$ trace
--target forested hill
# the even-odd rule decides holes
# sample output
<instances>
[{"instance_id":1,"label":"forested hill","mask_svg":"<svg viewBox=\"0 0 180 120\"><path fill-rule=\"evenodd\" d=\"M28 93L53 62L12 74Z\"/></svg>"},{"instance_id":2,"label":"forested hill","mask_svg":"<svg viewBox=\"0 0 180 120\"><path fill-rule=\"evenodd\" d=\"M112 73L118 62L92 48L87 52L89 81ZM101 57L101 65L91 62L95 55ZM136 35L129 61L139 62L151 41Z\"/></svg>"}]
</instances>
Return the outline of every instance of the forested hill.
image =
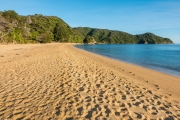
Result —
<instances>
[{"instance_id":1,"label":"forested hill","mask_svg":"<svg viewBox=\"0 0 180 120\"><path fill-rule=\"evenodd\" d=\"M46 43L54 41L59 42L82 42L82 38L78 35L76 33L70 26L61 19L55 16L44 16L40 14L31 15L27 16L22 16L18 15L15 11L11 10L3 12L0 12L0 42L8 42L27 43Z\"/></svg>"},{"instance_id":2,"label":"forested hill","mask_svg":"<svg viewBox=\"0 0 180 120\"><path fill-rule=\"evenodd\" d=\"M104 29L99 29L84 27L72 28L65 22L61 19L55 16L44 16L40 14L31 15L25 16L17 15L19 14L12 10L7 10L9 11L0 12L0 43L13 43L11 42L20 43L40 43L59 42L88 43L116 43L125 44L129 43L136 44L158 44L162 43L166 44L173 43L170 39L157 36L151 33L147 33L138 35L133 35L123 32L119 31L115 31Z\"/></svg>"},{"instance_id":3,"label":"forested hill","mask_svg":"<svg viewBox=\"0 0 180 120\"><path fill-rule=\"evenodd\" d=\"M136 35L129 34L125 32L120 31L116 31L104 29L100 29L84 27L76 27L78 28L74 28L76 32L85 38L84 40L85 44L86 42L89 43L97 42L98 43L112 43L129 44L167 44L174 43L168 38L164 38L156 35L152 33L147 33Z\"/></svg>"}]
</instances>

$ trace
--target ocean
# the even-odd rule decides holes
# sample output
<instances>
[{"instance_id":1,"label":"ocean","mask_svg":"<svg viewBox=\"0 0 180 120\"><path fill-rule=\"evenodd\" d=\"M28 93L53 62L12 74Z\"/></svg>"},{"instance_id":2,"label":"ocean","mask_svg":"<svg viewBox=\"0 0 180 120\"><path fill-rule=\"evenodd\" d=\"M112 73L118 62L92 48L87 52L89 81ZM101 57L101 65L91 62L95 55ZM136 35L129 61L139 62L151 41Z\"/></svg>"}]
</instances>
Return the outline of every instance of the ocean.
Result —
<instances>
[{"instance_id":1,"label":"ocean","mask_svg":"<svg viewBox=\"0 0 180 120\"><path fill-rule=\"evenodd\" d=\"M91 52L107 57L117 60L132 64L151 69L168 74L175 76L180 77L180 44L92 44L94 45L90 44L88 45L85 44L81 45L76 45L76 47L87 51Z\"/></svg>"}]
</instances>

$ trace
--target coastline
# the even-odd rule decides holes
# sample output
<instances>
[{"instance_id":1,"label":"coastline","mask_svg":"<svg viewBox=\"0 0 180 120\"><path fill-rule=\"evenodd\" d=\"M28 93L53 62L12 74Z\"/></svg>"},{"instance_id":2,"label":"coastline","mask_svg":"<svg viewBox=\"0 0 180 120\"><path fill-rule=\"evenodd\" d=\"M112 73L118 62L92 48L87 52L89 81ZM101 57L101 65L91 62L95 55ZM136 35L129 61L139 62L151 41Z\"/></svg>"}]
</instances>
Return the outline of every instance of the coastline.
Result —
<instances>
[{"instance_id":1,"label":"coastline","mask_svg":"<svg viewBox=\"0 0 180 120\"><path fill-rule=\"evenodd\" d=\"M0 118L5 119L64 119L62 120L71 119L117 119L161 119L180 119L180 92L180 80L179 78L168 75L144 68L111 59L85 51L74 47L74 44L52 43L50 44L39 44L17 45L10 45L4 46L0 45L0 71L1 69L0 78Z\"/></svg>"},{"instance_id":2,"label":"coastline","mask_svg":"<svg viewBox=\"0 0 180 120\"><path fill-rule=\"evenodd\" d=\"M106 44L105 46L101 46L97 45L97 48L95 44L95 48L91 46L94 46L94 45L87 46L87 48L83 45L75 45L76 48L79 48L92 53L112 59L129 64L141 67L148 69L150 69L161 73L168 74L168 75L180 78L180 76L179 72L176 67L178 66L178 63L169 63L171 62L168 59L167 60L164 58L165 61L169 61L169 62L164 63L162 63L170 66L161 66L161 62L159 65L157 61L163 61L161 60L163 59L157 59L154 57L154 58L151 56L150 60L148 58L146 55L139 59L139 56L138 58L136 57L129 58L127 59L128 55L130 57L132 53L131 54L132 50L130 53L120 52L118 52L118 47L116 49L116 45L118 46L119 45L121 46L122 45L122 48L120 47L120 50L125 48L123 47L125 46L129 47L134 46L132 47L137 46L135 47L141 46L147 47L146 46L152 47L153 46L157 46L156 49L163 49L162 46L166 46L166 45L162 44L152 44L148 45L136 44L135 45L133 44ZM110 52L112 52L105 49L110 49L106 47L110 45L115 45L114 47L115 47L113 51L115 51L111 54ZM154 55L155 52L153 52L152 54L153 56L160 56L158 55ZM166 56L170 58L171 58L171 55L173 55L172 53L170 56ZM167 47L172 46L168 44ZM142 51L145 52L146 54L150 54L148 53L146 53L146 51ZM126 57L122 57L124 56L124 53ZM118 54L121 54L119 57ZM147 62L150 61L152 61L152 64L151 62ZM98 50L101 49L101 51ZM178 59L179 58L175 59L178 60ZM168 69L171 68L173 69ZM177 43L176 45L178 45ZM127 47L126 49L128 49ZM144 49L143 47L142 49ZM147 52L149 52L148 50ZM136 52L135 54L137 54ZM145 64L144 62L145 60ZM162 67L159 67L160 66ZM177 70L174 70L175 69Z\"/></svg>"},{"instance_id":3,"label":"coastline","mask_svg":"<svg viewBox=\"0 0 180 120\"><path fill-rule=\"evenodd\" d=\"M138 80L138 82L143 82L141 83L151 85L148 87L154 86L158 86L162 89L168 93L168 92L172 94L179 99L180 99L180 92L177 91L180 91L180 79L179 77L168 74L166 74L161 72L146 68L133 64L128 63L121 61L113 59L97 54L90 52L77 48L74 46L72 47L70 48L85 56L93 60L119 72L133 78L134 80L134 78Z\"/></svg>"}]
</instances>

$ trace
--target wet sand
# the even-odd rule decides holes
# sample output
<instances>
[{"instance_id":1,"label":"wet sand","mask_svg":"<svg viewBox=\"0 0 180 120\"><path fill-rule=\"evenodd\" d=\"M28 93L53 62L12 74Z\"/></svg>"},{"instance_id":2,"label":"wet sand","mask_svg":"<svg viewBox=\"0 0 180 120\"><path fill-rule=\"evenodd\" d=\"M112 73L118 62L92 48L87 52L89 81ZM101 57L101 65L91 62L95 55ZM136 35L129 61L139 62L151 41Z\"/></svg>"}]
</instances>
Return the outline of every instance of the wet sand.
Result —
<instances>
[{"instance_id":1,"label":"wet sand","mask_svg":"<svg viewBox=\"0 0 180 120\"><path fill-rule=\"evenodd\" d=\"M128 64L110 59L75 48L72 44L65 44L54 43L50 44L8 45L0 45L0 119L10 119L15 120L19 119L44 120L49 119L72 120L76 119L81 120L92 119L96 119L100 120L105 119L109 120L134 119L180 119L180 78L164 74L151 70Z\"/></svg>"}]
</instances>

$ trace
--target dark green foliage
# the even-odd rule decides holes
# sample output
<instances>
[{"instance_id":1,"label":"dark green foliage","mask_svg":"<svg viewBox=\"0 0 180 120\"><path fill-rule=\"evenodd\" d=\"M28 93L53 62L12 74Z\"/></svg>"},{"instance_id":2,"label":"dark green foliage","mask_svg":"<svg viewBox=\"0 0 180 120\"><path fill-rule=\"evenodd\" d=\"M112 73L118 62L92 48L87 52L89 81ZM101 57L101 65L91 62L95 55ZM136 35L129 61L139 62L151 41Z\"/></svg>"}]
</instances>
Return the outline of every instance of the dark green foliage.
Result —
<instances>
[{"instance_id":1,"label":"dark green foliage","mask_svg":"<svg viewBox=\"0 0 180 120\"><path fill-rule=\"evenodd\" d=\"M38 35L36 39L41 43L49 43L53 41L53 36L51 32L45 32L47 33L42 33Z\"/></svg>"},{"instance_id":2,"label":"dark green foliage","mask_svg":"<svg viewBox=\"0 0 180 120\"><path fill-rule=\"evenodd\" d=\"M2 16L11 22L11 23L15 21L16 19L17 21L21 18L20 17L14 10L9 10L4 12L3 11Z\"/></svg>"},{"instance_id":3,"label":"dark green foliage","mask_svg":"<svg viewBox=\"0 0 180 120\"><path fill-rule=\"evenodd\" d=\"M88 35L84 38L83 43L87 44L90 43L94 43L95 42L93 37L89 35Z\"/></svg>"},{"instance_id":4,"label":"dark green foliage","mask_svg":"<svg viewBox=\"0 0 180 120\"><path fill-rule=\"evenodd\" d=\"M31 36L31 39L36 40L42 43L50 42L54 41L54 29L57 23L58 24L65 24L62 20L56 17L50 16L44 16L37 14L33 16L29 16L31 23L29 24Z\"/></svg>"},{"instance_id":5,"label":"dark green foliage","mask_svg":"<svg viewBox=\"0 0 180 120\"><path fill-rule=\"evenodd\" d=\"M0 12L0 42L12 42L16 41L18 43L49 43L54 41L57 42L61 42L82 43L106 43L115 44L113 43L124 44L156 44L165 43L163 44L172 43L170 39L157 36L151 33L147 33L139 35L134 35L136 36L123 32L119 31L115 31L104 29L99 29L84 27L72 28L61 19L57 17L53 16L44 16L40 14L38 14L27 16L22 16L18 15L15 11L11 10L7 10L9 11Z\"/></svg>"},{"instance_id":6,"label":"dark green foliage","mask_svg":"<svg viewBox=\"0 0 180 120\"><path fill-rule=\"evenodd\" d=\"M166 44L173 43L170 39L166 38L163 38L155 35L151 33L147 33L138 35L133 35L123 32L119 31L115 31L104 29L99 29L85 27L83 27L74 28L74 30L82 36L83 36L85 41L83 42L86 43L87 41L86 36L92 36L97 43L102 43L117 44Z\"/></svg>"},{"instance_id":7,"label":"dark green foliage","mask_svg":"<svg viewBox=\"0 0 180 120\"><path fill-rule=\"evenodd\" d=\"M138 41L136 37L130 34L124 32L116 31L109 30L105 29L101 29L89 28L85 27L85 28L80 27L78 28L74 28L77 32L78 33L85 38L88 35L93 37L97 43L122 43L120 44L129 43L137 43L137 41Z\"/></svg>"},{"instance_id":8,"label":"dark green foliage","mask_svg":"<svg viewBox=\"0 0 180 120\"><path fill-rule=\"evenodd\" d=\"M67 27L59 23L57 23L54 29L54 40L57 42L69 42L69 36L70 38L69 33L68 29L65 28Z\"/></svg>"},{"instance_id":9,"label":"dark green foliage","mask_svg":"<svg viewBox=\"0 0 180 120\"><path fill-rule=\"evenodd\" d=\"M85 37L86 37L88 33L92 30L92 28L84 27L78 27L73 29L77 32L75 33L78 33L80 36Z\"/></svg>"},{"instance_id":10,"label":"dark green foliage","mask_svg":"<svg viewBox=\"0 0 180 120\"><path fill-rule=\"evenodd\" d=\"M18 43L37 43L35 42L44 43L55 41L58 42L75 42L82 43L82 37L75 32L74 29L73 29L61 19L57 17L53 16L44 16L40 14L37 14L29 16L19 16L15 11L9 10L10 11L0 12L0 31L2 31L0 34L0 42L11 42L15 41Z\"/></svg>"},{"instance_id":11,"label":"dark green foliage","mask_svg":"<svg viewBox=\"0 0 180 120\"><path fill-rule=\"evenodd\" d=\"M144 34L136 35L137 39L138 37L139 42L137 43L142 44L168 44L173 43L170 39L166 38L163 38L159 36L157 36L152 33L146 33Z\"/></svg>"}]
</instances>

